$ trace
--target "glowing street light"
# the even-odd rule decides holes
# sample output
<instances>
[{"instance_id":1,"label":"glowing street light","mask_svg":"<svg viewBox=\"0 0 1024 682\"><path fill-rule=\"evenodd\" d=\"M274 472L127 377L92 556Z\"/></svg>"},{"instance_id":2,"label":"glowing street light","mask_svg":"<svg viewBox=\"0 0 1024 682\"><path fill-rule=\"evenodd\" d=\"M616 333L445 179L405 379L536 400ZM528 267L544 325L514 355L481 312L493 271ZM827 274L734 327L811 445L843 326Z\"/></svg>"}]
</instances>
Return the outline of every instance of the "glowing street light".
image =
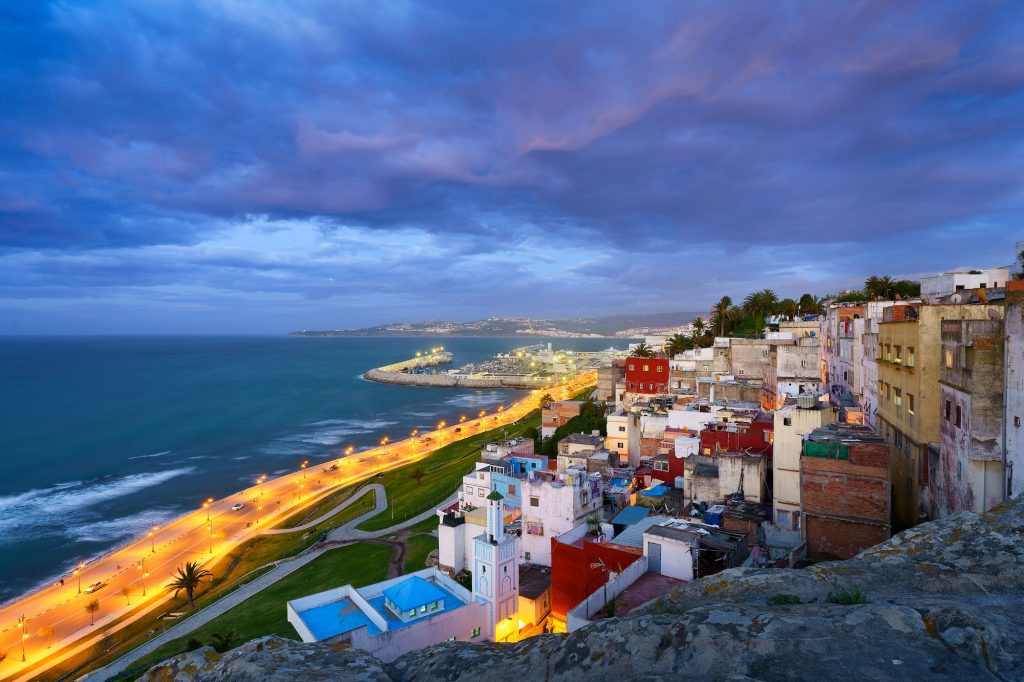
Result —
<instances>
[{"instance_id":1,"label":"glowing street light","mask_svg":"<svg viewBox=\"0 0 1024 682\"><path fill-rule=\"evenodd\" d=\"M444 428L446 426L446 422L442 420L438 423L438 427L436 428L440 429Z\"/></svg>"},{"instance_id":2,"label":"glowing street light","mask_svg":"<svg viewBox=\"0 0 1024 682\"><path fill-rule=\"evenodd\" d=\"M78 579L78 594L81 594L82 590L81 589L81 574L84 568L84 562L80 562L76 568L74 572Z\"/></svg>"},{"instance_id":3,"label":"glowing street light","mask_svg":"<svg viewBox=\"0 0 1024 682\"><path fill-rule=\"evenodd\" d=\"M141 572L142 596L145 597L146 595L146 584L145 580L149 574L145 567L145 561L146 557L142 557L138 565L138 568Z\"/></svg>"},{"instance_id":4,"label":"glowing street light","mask_svg":"<svg viewBox=\"0 0 1024 682\"><path fill-rule=\"evenodd\" d=\"M301 463L300 468L302 469L303 473L303 480L305 480L307 475L306 470L305 472L307 465L308 467L308 460L305 460Z\"/></svg>"},{"instance_id":5,"label":"glowing street light","mask_svg":"<svg viewBox=\"0 0 1024 682\"><path fill-rule=\"evenodd\" d=\"M151 553L155 553L155 533L160 527L154 524L148 534L151 540Z\"/></svg>"},{"instance_id":6,"label":"glowing street light","mask_svg":"<svg viewBox=\"0 0 1024 682\"><path fill-rule=\"evenodd\" d=\"M410 435L414 437L418 435L418 429L413 429Z\"/></svg>"},{"instance_id":7,"label":"glowing street light","mask_svg":"<svg viewBox=\"0 0 1024 682\"><path fill-rule=\"evenodd\" d=\"M380 445L385 445L389 442L389 438L388 436L384 436L380 441Z\"/></svg>"},{"instance_id":8,"label":"glowing street light","mask_svg":"<svg viewBox=\"0 0 1024 682\"><path fill-rule=\"evenodd\" d=\"M210 507L213 502L213 498L211 497L204 502L203 506L206 510L207 514L207 521L209 524L210 520Z\"/></svg>"},{"instance_id":9,"label":"glowing street light","mask_svg":"<svg viewBox=\"0 0 1024 682\"><path fill-rule=\"evenodd\" d=\"M24 614L19 619L18 626L21 630L22 658L22 662L26 662L25 643L28 637L27 619Z\"/></svg>"},{"instance_id":10,"label":"glowing street light","mask_svg":"<svg viewBox=\"0 0 1024 682\"><path fill-rule=\"evenodd\" d=\"M208 523L209 531L209 554L213 554L213 544L214 534L212 521Z\"/></svg>"},{"instance_id":11,"label":"glowing street light","mask_svg":"<svg viewBox=\"0 0 1024 682\"><path fill-rule=\"evenodd\" d=\"M344 454L347 455L351 455L354 450L354 446L350 445L345 449Z\"/></svg>"},{"instance_id":12,"label":"glowing street light","mask_svg":"<svg viewBox=\"0 0 1024 682\"><path fill-rule=\"evenodd\" d=\"M460 418L460 423L465 422L467 418L464 414Z\"/></svg>"},{"instance_id":13,"label":"glowing street light","mask_svg":"<svg viewBox=\"0 0 1024 682\"><path fill-rule=\"evenodd\" d=\"M266 479L266 474L260 476L257 480L257 482L260 486L260 496L262 497L264 494L264 483Z\"/></svg>"}]
</instances>

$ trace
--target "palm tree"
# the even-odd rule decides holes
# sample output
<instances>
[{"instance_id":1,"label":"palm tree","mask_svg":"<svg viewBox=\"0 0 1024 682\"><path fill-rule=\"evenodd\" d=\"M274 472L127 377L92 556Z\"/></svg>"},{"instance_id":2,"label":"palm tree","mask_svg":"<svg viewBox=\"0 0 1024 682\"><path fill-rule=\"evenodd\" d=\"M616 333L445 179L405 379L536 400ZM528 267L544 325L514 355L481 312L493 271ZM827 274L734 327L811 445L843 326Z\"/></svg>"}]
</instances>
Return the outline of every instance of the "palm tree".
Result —
<instances>
[{"instance_id":1,"label":"palm tree","mask_svg":"<svg viewBox=\"0 0 1024 682\"><path fill-rule=\"evenodd\" d=\"M190 607L194 609L194 593L204 579L208 578L212 578L213 574L210 571L203 568L196 562L187 562L182 566L178 567L177 571L173 578L172 582L167 585L166 589L173 590L175 597L181 591L185 591Z\"/></svg>"},{"instance_id":2,"label":"palm tree","mask_svg":"<svg viewBox=\"0 0 1024 682\"><path fill-rule=\"evenodd\" d=\"M798 314L799 304L793 298L786 298L779 302L778 307L779 313L791 320L795 318Z\"/></svg>"},{"instance_id":3,"label":"palm tree","mask_svg":"<svg viewBox=\"0 0 1024 682\"><path fill-rule=\"evenodd\" d=\"M100 607L99 601L96 599L94 599L86 604L85 609L90 616L90 626L94 625L94 620L95 614L99 611Z\"/></svg>"},{"instance_id":4,"label":"palm tree","mask_svg":"<svg viewBox=\"0 0 1024 682\"><path fill-rule=\"evenodd\" d=\"M635 357L645 357L649 358L654 356L654 352L646 343L640 342L637 346L632 352L631 355Z\"/></svg>"},{"instance_id":5,"label":"palm tree","mask_svg":"<svg viewBox=\"0 0 1024 682\"><path fill-rule=\"evenodd\" d=\"M778 303L777 295L770 289L765 289L750 294L745 298L743 306L746 313L754 318L759 327L763 329L764 323L764 318L771 314L775 309Z\"/></svg>"},{"instance_id":6,"label":"palm tree","mask_svg":"<svg viewBox=\"0 0 1024 682\"><path fill-rule=\"evenodd\" d=\"M887 300L891 295L897 283L889 276L882 276L872 275L865 280L864 287L864 291L869 297Z\"/></svg>"},{"instance_id":7,"label":"palm tree","mask_svg":"<svg viewBox=\"0 0 1024 682\"><path fill-rule=\"evenodd\" d=\"M802 314L819 314L823 311L821 299L809 293L804 293L799 300L799 312Z\"/></svg>"},{"instance_id":8,"label":"palm tree","mask_svg":"<svg viewBox=\"0 0 1024 682\"><path fill-rule=\"evenodd\" d=\"M732 299L728 296L724 296L712 307L712 319L713 325L719 329L719 336L725 336L726 332L726 324L735 319L736 308L732 304Z\"/></svg>"},{"instance_id":9,"label":"palm tree","mask_svg":"<svg viewBox=\"0 0 1024 682\"><path fill-rule=\"evenodd\" d=\"M692 322L695 337L699 337L703 335L706 329L706 323L704 319L700 317L696 317Z\"/></svg>"},{"instance_id":10,"label":"palm tree","mask_svg":"<svg viewBox=\"0 0 1024 682\"><path fill-rule=\"evenodd\" d=\"M670 356L674 356L687 350L690 346L691 341L689 337L681 333L677 333L668 339L666 346L666 351Z\"/></svg>"}]
</instances>

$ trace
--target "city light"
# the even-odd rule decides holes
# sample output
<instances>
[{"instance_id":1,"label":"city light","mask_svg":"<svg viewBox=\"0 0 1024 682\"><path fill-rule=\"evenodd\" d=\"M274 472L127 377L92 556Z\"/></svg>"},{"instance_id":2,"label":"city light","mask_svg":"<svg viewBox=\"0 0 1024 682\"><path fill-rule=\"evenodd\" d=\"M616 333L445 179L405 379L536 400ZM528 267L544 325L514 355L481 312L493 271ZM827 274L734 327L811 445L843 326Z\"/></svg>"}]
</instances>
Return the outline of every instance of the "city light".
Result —
<instances>
[{"instance_id":1,"label":"city light","mask_svg":"<svg viewBox=\"0 0 1024 682\"><path fill-rule=\"evenodd\" d=\"M203 506L207 512L207 522L210 523L210 507L213 502L213 498L211 497L204 502Z\"/></svg>"},{"instance_id":2,"label":"city light","mask_svg":"<svg viewBox=\"0 0 1024 682\"><path fill-rule=\"evenodd\" d=\"M155 523L149 532L149 536L151 540L151 553L155 553L155 532L160 528Z\"/></svg>"},{"instance_id":3,"label":"city light","mask_svg":"<svg viewBox=\"0 0 1024 682\"><path fill-rule=\"evenodd\" d=\"M82 591L81 588L81 574L84 568L84 563L79 563L74 572L78 579L78 589L77 591L80 595Z\"/></svg>"}]
</instances>

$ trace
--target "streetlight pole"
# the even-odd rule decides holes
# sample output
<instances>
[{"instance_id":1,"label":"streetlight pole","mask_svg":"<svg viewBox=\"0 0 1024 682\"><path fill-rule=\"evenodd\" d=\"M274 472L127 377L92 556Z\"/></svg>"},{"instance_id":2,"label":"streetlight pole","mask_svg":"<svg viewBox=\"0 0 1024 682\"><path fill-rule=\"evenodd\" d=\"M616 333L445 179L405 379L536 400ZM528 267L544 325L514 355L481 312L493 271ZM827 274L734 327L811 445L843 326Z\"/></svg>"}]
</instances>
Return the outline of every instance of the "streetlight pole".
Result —
<instances>
[{"instance_id":1,"label":"streetlight pole","mask_svg":"<svg viewBox=\"0 0 1024 682\"><path fill-rule=\"evenodd\" d=\"M28 637L27 620L24 614L19 618L19 627L21 630L22 662L26 662L25 643Z\"/></svg>"},{"instance_id":2,"label":"streetlight pole","mask_svg":"<svg viewBox=\"0 0 1024 682\"><path fill-rule=\"evenodd\" d=\"M84 567L84 563L79 563L75 570L75 573L77 577L78 584L78 588L77 593L81 594L82 590L81 589L81 574Z\"/></svg>"},{"instance_id":3,"label":"streetlight pole","mask_svg":"<svg viewBox=\"0 0 1024 682\"><path fill-rule=\"evenodd\" d=\"M145 578L149 575L145 568L145 561L146 557L144 555L139 563L138 567L141 572L142 596L145 597L146 595L146 585Z\"/></svg>"},{"instance_id":4,"label":"streetlight pole","mask_svg":"<svg viewBox=\"0 0 1024 682\"><path fill-rule=\"evenodd\" d=\"M159 527L154 524L150 530L149 534L151 541L151 553L155 554L155 533Z\"/></svg>"},{"instance_id":5,"label":"streetlight pole","mask_svg":"<svg viewBox=\"0 0 1024 682\"><path fill-rule=\"evenodd\" d=\"M206 510L207 514L207 521L209 524L210 520L210 507L213 501L212 497L206 500L203 505Z\"/></svg>"},{"instance_id":6,"label":"streetlight pole","mask_svg":"<svg viewBox=\"0 0 1024 682\"><path fill-rule=\"evenodd\" d=\"M209 524L209 554L212 555L213 549L213 542L214 536L212 520Z\"/></svg>"}]
</instances>

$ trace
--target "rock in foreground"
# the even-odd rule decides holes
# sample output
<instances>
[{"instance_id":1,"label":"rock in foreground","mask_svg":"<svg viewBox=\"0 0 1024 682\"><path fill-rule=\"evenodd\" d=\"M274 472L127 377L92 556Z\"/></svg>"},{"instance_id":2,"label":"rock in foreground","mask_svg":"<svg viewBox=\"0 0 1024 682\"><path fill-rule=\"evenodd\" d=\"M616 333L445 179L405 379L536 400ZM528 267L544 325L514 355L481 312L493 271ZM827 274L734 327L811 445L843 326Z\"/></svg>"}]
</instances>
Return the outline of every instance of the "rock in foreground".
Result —
<instances>
[{"instance_id":1,"label":"rock in foreground","mask_svg":"<svg viewBox=\"0 0 1024 682\"><path fill-rule=\"evenodd\" d=\"M1024 679L1024 499L1013 504L980 516L966 513L916 527L847 561L821 564L805 570L730 570L690 584L625 617L600 621L570 636L545 635L512 645L447 643L408 654L386 666L367 654L322 644L307 645L275 638L260 639L221 656L206 648L183 655L150 670L143 680L345 679L407 681L433 679L507 682L511 680L615 680L688 678L787 680L858 679ZM862 600L868 602L843 605L832 602ZM770 605L800 599L798 604Z\"/></svg>"}]
</instances>

